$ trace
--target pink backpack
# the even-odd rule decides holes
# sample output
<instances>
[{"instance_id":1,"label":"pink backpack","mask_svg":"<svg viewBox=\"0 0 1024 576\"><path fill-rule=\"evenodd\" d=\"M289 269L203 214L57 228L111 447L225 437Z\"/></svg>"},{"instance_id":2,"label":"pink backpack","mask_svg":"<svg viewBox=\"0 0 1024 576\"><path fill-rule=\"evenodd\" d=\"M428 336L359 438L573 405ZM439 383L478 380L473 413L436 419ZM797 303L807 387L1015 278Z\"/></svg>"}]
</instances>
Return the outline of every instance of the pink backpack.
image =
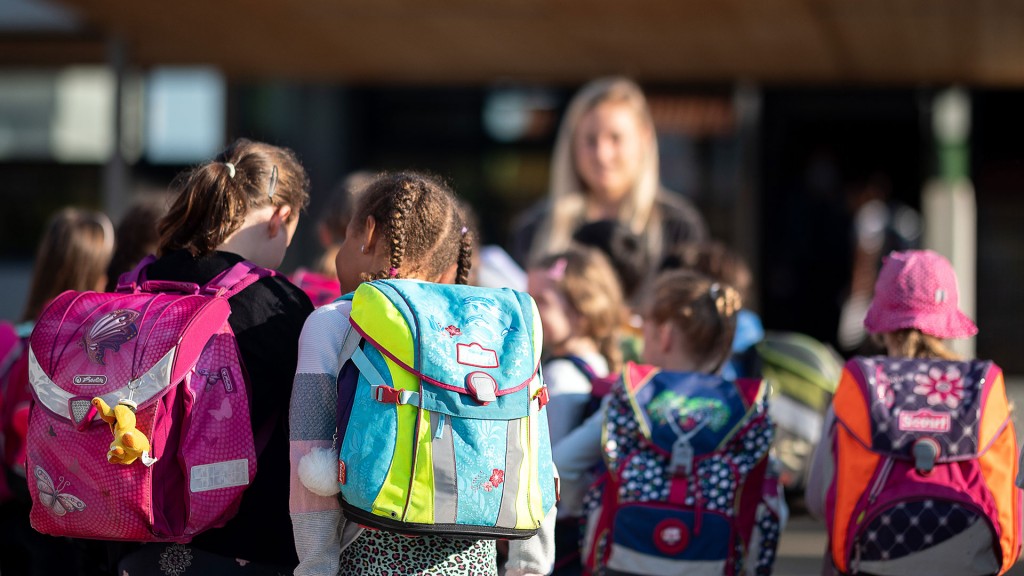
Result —
<instances>
[{"instance_id":1,"label":"pink backpack","mask_svg":"<svg viewBox=\"0 0 1024 576\"><path fill-rule=\"evenodd\" d=\"M14 326L6 322L0 322L0 463L2 467L0 474L0 504L9 500L18 492L16 487L8 484L8 470L24 469L24 445L28 408L30 401L27 383L27 364L24 352L25 347Z\"/></svg>"},{"instance_id":2,"label":"pink backpack","mask_svg":"<svg viewBox=\"0 0 1024 576\"><path fill-rule=\"evenodd\" d=\"M27 440L27 469L32 505L30 518L33 529L46 534L104 540L187 542L204 530L222 526L237 512L243 492L255 477L257 448L249 416L249 385L229 323L229 298L272 272L243 261L202 286L181 282L144 280L144 268L154 260L152 256L121 278L115 293L64 292L48 305L36 323L29 345L29 377L35 402L31 410ZM99 397L112 407L125 398L137 404L135 428L149 439L149 452L129 465L108 462L108 450L126 417L109 424L100 419L92 398Z\"/></svg>"},{"instance_id":3,"label":"pink backpack","mask_svg":"<svg viewBox=\"0 0 1024 576\"><path fill-rule=\"evenodd\" d=\"M315 307L319 307L332 302L341 296L340 282L336 277L319 274L300 267L289 280L306 293Z\"/></svg>"}]
</instances>

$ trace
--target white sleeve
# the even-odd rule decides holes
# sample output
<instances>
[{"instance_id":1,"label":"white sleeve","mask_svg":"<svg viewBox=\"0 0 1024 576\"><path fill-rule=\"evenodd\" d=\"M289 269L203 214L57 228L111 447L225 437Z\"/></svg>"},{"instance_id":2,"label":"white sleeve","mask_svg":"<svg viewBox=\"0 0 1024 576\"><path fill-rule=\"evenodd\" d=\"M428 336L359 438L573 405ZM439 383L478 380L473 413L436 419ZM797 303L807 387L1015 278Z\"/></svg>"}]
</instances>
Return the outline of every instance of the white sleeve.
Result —
<instances>
[{"instance_id":1,"label":"white sleeve","mask_svg":"<svg viewBox=\"0 0 1024 576\"><path fill-rule=\"evenodd\" d=\"M549 425L549 430L552 446L559 442L581 423L587 405L590 401L592 387L588 377L570 360L557 359L544 364L544 380L548 388L549 402L546 407Z\"/></svg>"},{"instance_id":2,"label":"white sleeve","mask_svg":"<svg viewBox=\"0 0 1024 576\"><path fill-rule=\"evenodd\" d=\"M815 447L812 455L805 492L805 505L812 516L819 519L824 518L826 496L834 475L832 450L835 433L835 424L836 420L833 407L830 405L823 420L823 430L819 442Z\"/></svg>"},{"instance_id":3,"label":"white sleeve","mask_svg":"<svg viewBox=\"0 0 1024 576\"><path fill-rule=\"evenodd\" d=\"M602 403L601 408L553 447L553 460L560 476L561 497L558 508L562 517L581 516L583 498L592 481L591 470L602 461L601 440L608 397Z\"/></svg>"}]
</instances>

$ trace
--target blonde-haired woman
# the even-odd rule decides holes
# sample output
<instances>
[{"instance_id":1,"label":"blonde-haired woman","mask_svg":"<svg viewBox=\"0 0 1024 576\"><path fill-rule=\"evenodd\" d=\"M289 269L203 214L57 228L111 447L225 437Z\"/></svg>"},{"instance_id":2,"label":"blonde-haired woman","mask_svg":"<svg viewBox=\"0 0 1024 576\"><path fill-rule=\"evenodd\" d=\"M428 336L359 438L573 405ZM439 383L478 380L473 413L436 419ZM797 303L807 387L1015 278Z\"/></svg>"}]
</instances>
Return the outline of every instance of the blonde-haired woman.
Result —
<instances>
[{"instance_id":1,"label":"blonde-haired woman","mask_svg":"<svg viewBox=\"0 0 1024 576\"><path fill-rule=\"evenodd\" d=\"M563 251L569 246L574 231L582 224L602 220L617 220L642 237L646 265L652 269L658 264L666 248L682 241L700 241L706 237L706 226L700 214L690 202L662 187L659 180L657 138L648 105L640 87L633 81L620 77L595 79L581 88L570 103L561 125L552 158L549 198L520 217L515 225L511 248L512 254L520 263L526 264L546 254Z\"/></svg>"}]
</instances>

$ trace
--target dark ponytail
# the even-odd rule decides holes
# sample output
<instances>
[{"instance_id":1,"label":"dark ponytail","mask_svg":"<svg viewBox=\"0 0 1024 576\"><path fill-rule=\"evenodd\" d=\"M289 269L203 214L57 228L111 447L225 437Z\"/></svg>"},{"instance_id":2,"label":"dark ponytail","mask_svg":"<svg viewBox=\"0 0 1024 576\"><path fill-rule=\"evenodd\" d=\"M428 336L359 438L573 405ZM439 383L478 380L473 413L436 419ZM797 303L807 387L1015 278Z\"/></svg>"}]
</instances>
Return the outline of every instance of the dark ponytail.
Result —
<instances>
[{"instance_id":1,"label":"dark ponytail","mask_svg":"<svg viewBox=\"0 0 1024 576\"><path fill-rule=\"evenodd\" d=\"M289 205L292 209L291 218L296 218L309 202L309 181L305 171L291 150L240 138L211 161L178 175L172 183L172 188L178 194L170 209L158 225L160 238L159 250L161 254L174 250L186 250L196 257L212 252L240 228L250 210L270 205L278 206Z\"/></svg>"}]
</instances>

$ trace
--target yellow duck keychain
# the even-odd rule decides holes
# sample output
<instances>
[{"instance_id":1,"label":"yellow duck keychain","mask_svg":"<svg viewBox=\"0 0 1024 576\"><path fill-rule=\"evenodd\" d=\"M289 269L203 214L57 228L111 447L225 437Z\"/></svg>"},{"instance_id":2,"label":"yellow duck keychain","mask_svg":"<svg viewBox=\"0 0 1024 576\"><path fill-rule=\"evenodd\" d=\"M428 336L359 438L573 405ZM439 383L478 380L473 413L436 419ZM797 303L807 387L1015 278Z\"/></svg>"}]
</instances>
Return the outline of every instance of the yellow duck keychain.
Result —
<instances>
[{"instance_id":1,"label":"yellow duck keychain","mask_svg":"<svg viewBox=\"0 0 1024 576\"><path fill-rule=\"evenodd\" d=\"M137 429L135 412L138 404L128 399L122 399L112 409L102 398L96 397L91 402L98 410L101 418L110 425L114 437L107 455L108 462L117 464L130 465L138 459L147 467L155 463L157 459L150 457L151 446L147 436Z\"/></svg>"}]
</instances>

